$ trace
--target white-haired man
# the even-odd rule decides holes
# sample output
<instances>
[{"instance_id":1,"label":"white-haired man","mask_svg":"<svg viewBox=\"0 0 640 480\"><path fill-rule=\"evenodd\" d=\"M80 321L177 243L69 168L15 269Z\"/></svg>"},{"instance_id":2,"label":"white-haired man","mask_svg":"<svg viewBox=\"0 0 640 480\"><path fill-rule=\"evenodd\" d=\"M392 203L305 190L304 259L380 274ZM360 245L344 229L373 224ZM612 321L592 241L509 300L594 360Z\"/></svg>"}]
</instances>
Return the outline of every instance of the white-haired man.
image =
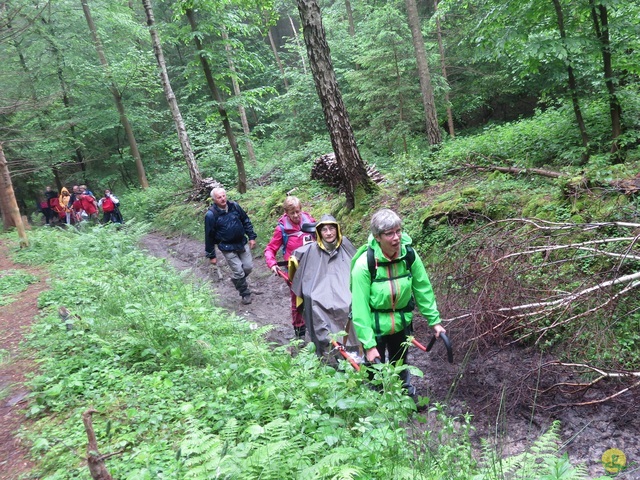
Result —
<instances>
[{"instance_id":1,"label":"white-haired man","mask_svg":"<svg viewBox=\"0 0 640 480\"><path fill-rule=\"evenodd\" d=\"M205 246L206 256L210 259L210 263L215 265L217 261L215 249L216 244L225 258L232 272L232 281L241 296L243 304L251 304L251 292L247 283L247 277L253 269L253 260L251 251L256 245L256 235L249 217L237 202L227 200L225 188L214 188L211 192L213 204L208 210L205 216Z\"/></svg>"}]
</instances>

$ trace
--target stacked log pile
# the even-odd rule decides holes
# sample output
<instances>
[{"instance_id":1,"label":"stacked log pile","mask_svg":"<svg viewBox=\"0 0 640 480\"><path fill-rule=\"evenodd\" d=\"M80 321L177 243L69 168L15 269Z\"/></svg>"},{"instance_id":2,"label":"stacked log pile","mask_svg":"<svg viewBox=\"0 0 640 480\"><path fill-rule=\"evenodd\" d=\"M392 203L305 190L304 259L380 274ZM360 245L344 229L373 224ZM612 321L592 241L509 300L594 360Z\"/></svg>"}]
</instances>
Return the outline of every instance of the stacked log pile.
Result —
<instances>
[{"instance_id":1,"label":"stacked log pile","mask_svg":"<svg viewBox=\"0 0 640 480\"><path fill-rule=\"evenodd\" d=\"M311 172L311 179L318 180L332 187L340 189L342 188L342 173L335 157L335 153L331 153L322 155L315 160ZM376 169L375 165L367 165L367 173L370 179L377 184L379 184L385 180L382 174Z\"/></svg>"}]
</instances>

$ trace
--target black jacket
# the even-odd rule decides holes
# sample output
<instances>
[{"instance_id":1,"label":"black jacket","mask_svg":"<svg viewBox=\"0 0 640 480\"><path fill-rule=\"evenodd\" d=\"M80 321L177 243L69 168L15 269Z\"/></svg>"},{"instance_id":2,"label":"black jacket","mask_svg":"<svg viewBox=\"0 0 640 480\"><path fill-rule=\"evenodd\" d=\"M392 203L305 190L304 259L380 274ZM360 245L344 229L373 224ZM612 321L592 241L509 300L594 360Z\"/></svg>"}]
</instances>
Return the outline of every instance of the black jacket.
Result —
<instances>
[{"instance_id":1,"label":"black jacket","mask_svg":"<svg viewBox=\"0 0 640 480\"><path fill-rule=\"evenodd\" d=\"M222 251L243 251L248 239L254 241L257 237L254 231L252 224L248 216L237 202L228 201L227 206L227 211L222 210L215 204L210 207L205 216L205 249L207 258L216 258L215 245Z\"/></svg>"}]
</instances>

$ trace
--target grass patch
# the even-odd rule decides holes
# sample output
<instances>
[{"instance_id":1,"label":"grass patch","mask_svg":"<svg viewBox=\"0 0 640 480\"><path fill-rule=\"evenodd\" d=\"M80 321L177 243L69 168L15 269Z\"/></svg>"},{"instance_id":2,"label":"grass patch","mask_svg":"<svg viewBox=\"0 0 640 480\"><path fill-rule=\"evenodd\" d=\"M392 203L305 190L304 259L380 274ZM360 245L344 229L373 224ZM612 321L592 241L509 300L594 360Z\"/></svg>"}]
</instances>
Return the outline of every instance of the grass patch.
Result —
<instances>
[{"instance_id":1,"label":"grass patch","mask_svg":"<svg viewBox=\"0 0 640 480\"><path fill-rule=\"evenodd\" d=\"M38 277L19 270L4 270L0 272L0 306L6 306L17 299L13 296L16 294L24 291L33 283L38 282Z\"/></svg>"}]
</instances>

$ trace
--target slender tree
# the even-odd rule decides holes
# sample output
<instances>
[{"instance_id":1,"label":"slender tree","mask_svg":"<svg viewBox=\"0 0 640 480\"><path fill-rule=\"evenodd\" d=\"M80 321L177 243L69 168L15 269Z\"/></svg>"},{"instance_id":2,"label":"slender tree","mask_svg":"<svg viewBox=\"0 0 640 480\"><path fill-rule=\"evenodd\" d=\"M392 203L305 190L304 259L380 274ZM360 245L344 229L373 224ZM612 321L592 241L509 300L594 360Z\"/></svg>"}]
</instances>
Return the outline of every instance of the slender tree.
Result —
<instances>
[{"instance_id":1,"label":"slender tree","mask_svg":"<svg viewBox=\"0 0 640 480\"><path fill-rule=\"evenodd\" d=\"M234 94L239 100L241 97L241 93L234 61L233 59L232 50L227 32L224 27L222 30L222 37L224 41L229 68L232 73L231 77ZM256 163L256 158L252 142L250 136L251 133L245 109L241 102L238 105L238 109L245 138L245 143L250 161L254 166Z\"/></svg>"},{"instance_id":2,"label":"slender tree","mask_svg":"<svg viewBox=\"0 0 640 480\"><path fill-rule=\"evenodd\" d=\"M608 93L609 106L612 128L612 141L611 152L614 153L619 149L618 142L618 138L622 132L622 109L616 93L612 63L611 45L609 31L608 11L606 5L600 2L596 5L595 0L589 0L591 15L596 35L599 42L603 61L603 74Z\"/></svg>"},{"instance_id":3,"label":"slender tree","mask_svg":"<svg viewBox=\"0 0 640 480\"><path fill-rule=\"evenodd\" d=\"M569 88L574 112L580 133L583 147L582 162L583 164L587 162L589 158L589 137L587 132L585 123L583 118L578 95L576 78L573 69L573 65L572 56L568 48L564 23L564 15L562 7L559 0L552 0L556 12L558 28L563 45L566 50L566 64Z\"/></svg>"},{"instance_id":4,"label":"slender tree","mask_svg":"<svg viewBox=\"0 0 640 480\"><path fill-rule=\"evenodd\" d=\"M46 19L42 17L42 23L47 27L47 31L43 36L49 45L54 55L56 62L56 70L61 90L63 105L68 111L71 107L71 102L67 82L65 78L63 66L64 66L64 58L60 48L55 40L56 36L52 24ZM79 142L76 139L75 122L69 121L69 129L74 142L74 148L76 156L76 160L82 171L86 173L86 165L83 152ZM137 159L136 164L137 167Z\"/></svg>"},{"instance_id":5,"label":"slender tree","mask_svg":"<svg viewBox=\"0 0 640 480\"><path fill-rule=\"evenodd\" d=\"M195 189L200 189L203 183L203 180L198 167L184 122L174 93L170 83L160 39L156 29L154 16L150 0L142 0L142 4L144 8L155 54L158 64L161 81L167 102L171 111L183 154L188 167L192 184Z\"/></svg>"},{"instance_id":6,"label":"slender tree","mask_svg":"<svg viewBox=\"0 0 640 480\"><path fill-rule=\"evenodd\" d=\"M0 142L0 205L2 208L2 215L5 228L15 226L19 235L21 247L28 247L29 243L25 228L16 199L7 162L5 156L2 142Z\"/></svg>"},{"instance_id":7,"label":"slender tree","mask_svg":"<svg viewBox=\"0 0 640 480\"><path fill-rule=\"evenodd\" d=\"M351 37L355 36L355 24L353 16L353 11L351 5L350 0L345 0L345 6L347 14L348 21L349 27L349 33Z\"/></svg>"},{"instance_id":8,"label":"slender tree","mask_svg":"<svg viewBox=\"0 0 640 480\"><path fill-rule=\"evenodd\" d=\"M119 115L121 123L125 131L128 140L132 155L135 161L140 186L145 190L149 186L146 175L133 130L126 114L120 90L113 79L110 70L104 51L103 46L92 18L91 12L88 4L88 0L81 0L83 10L100 62L104 68L110 83L110 90L113 96Z\"/></svg>"},{"instance_id":9,"label":"slender tree","mask_svg":"<svg viewBox=\"0 0 640 480\"><path fill-rule=\"evenodd\" d=\"M284 67L279 55L276 43L273 36L271 27L267 27L268 29L268 38L277 64L283 79L284 87L285 85L285 90L289 91L289 84L285 72Z\"/></svg>"},{"instance_id":10,"label":"slender tree","mask_svg":"<svg viewBox=\"0 0 640 480\"><path fill-rule=\"evenodd\" d=\"M434 0L434 14L436 25L436 34L440 56L441 70L443 77L448 87L448 79L444 46L442 36L442 31L440 17L438 14L438 0ZM445 99L447 115L447 119L449 134L452 138L455 138L455 133L452 110L450 101L449 88L445 89Z\"/></svg>"},{"instance_id":11,"label":"slender tree","mask_svg":"<svg viewBox=\"0 0 640 480\"><path fill-rule=\"evenodd\" d=\"M409 26L411 30L417 64L422 97L425 114L427 139L431 145L439 144L442 140L436 112L435 101L427 59L423 36L421 32L420 21L415 0L405 0L406 7Z\"/></svg>"},{"instance_id":12,"label":"slender tree","mask_svg":"<svg viewBox=\"0 0 640 480\"><path fill-rule=\"evenodd\" d=\"M290 23L293 36L297 47L297 51L300 52L301 62L302 60L303 71L305 75L307 74L307 70L305 58L299 41L299 37L298 32L292 17L289 14L288 18Z\"/></svg>"},{"instance_id":13,"label":"slender tree","mask_svg":"<svg viewBox=\"0 0 640 480\"><path fill-rule=\"evenodd\" d=\"M247 182L245 168L243 160L225 108L223 99L215 83L213 75L199 36L197 23L195 19L195 15L192 9L186 8L185 14L194 33L193 37L209 90L211 96L216 103L219 114L222 120L223 126L235 159L236 166L238 173L238 181L237 188L240 193L246 193L247 187Z\"/></svg>"},{"instance_id":14,"label":"slender tree","mask_svg":"<svg viewBox=\"0 0 640 480\"><path fill-rule=\"evenodd\" d=\"M367 174L365 164L360 155L344 103L337 83L337 79L334 71L323 25L320 9L316 0L297 0L298 9L300 14L307 51L317 92L321 102L325 119L338 165L342 174L341 182L344 188L347 208L352 210L355 206L355 192L358 186L362 185L367 189L371 188L371 182Z\"/></svg>"}]
</instances>

